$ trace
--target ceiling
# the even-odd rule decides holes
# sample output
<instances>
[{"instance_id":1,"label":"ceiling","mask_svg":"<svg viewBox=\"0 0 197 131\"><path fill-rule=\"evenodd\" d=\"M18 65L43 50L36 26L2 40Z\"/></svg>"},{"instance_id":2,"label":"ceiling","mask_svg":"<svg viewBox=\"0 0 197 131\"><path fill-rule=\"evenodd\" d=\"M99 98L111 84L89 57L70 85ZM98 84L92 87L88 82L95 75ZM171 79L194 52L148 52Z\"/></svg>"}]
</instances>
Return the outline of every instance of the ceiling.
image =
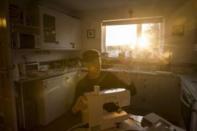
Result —
<instances>
[{"instance_id":1,"label":"ceiling","mask_svg":"<svg viewBox=\"0 0 197 131\"><path fill-rule=\"evenodd\" d=\"M41 0L39 1L55 4L58 6L62 6L61 7L69 9L78 11L93 10L109 8L129 7L136 6L154 6L163 5L177 7L183 4L185 2L190 0Z\"/></svg>"}]
</instances>

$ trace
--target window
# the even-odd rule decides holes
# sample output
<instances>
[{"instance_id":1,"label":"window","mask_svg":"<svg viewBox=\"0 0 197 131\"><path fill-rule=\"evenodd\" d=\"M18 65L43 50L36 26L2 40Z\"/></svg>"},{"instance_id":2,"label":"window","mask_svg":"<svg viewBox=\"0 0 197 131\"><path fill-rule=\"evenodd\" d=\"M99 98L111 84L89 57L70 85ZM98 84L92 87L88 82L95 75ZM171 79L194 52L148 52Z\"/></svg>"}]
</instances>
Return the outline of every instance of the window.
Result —
<instances>
[{"instance_id":1,"label":"window","mask_svg":"<svg viewBox=\"0 0 197 131\"><path fill-rule=\"evenodd\" d=\"M135 59L144 57L146 56L153 57L161 51L162 44L163 40L162 36L163 29L162 31L163 24L163 20L160 16L156 18L140 19L129 20L109 21L104 21L103 24L103 43L104 51L107 52L109 57L117 57L121 55L119 54L122 54L126 57L131 57Z\"/></svg>"}]
</instances>

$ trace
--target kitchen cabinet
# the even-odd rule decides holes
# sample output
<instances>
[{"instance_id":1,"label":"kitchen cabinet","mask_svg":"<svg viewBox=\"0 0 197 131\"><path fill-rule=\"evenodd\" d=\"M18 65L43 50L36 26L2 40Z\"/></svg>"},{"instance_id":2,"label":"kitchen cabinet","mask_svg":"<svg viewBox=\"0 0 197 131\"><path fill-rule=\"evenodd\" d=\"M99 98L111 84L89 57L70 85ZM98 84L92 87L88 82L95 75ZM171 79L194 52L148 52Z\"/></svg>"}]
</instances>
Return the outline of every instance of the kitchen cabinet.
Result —
<instances>
[{"instance_id":1,"label":"kitchen cabinet","mask_svg":"<svg viewBox=\"0 0 197 131\"><path fill-rule=\"evenodd\" d=\"M74 102L75 98L75 93L77 84L81 79L85 77L86 73L84 72L76 71L74 72L66 73L64 76L64 77L66 84L66 92L67 92L66 96L66 100L67 108L69 109L73 108L71 107Z\"/></svg>"},{"instance_id":2,"label":"kitchen cabinet","mask_svg":"<svg viewBox=\"0 0 197 131\"><path fill-rule=\"evenodd\" d=\"M38 101L39 107L38 105L39 115L39 120L41 125L46 125L48 124L65 113L69 110L70 110L74 99L75 93L75 89L77 82L77 73L76 71L74 72L65 73L64 75L53 77L48 79L42 80L41 85Z\"/></svg>"},{"instance_id":3,"label":"kitchen cabinet","mask_svg":"<svg viewBox=\"0 0 197 131\"><path fill-rule=\"evenodd\" d=\"M29 5L25 7L20 7L19 5L15 4L9 4L9 17L10 23L9 21L10 31L10 37L11 47L14 49L35 49L39 48L39 26L38 10L37 6L33 4L34 5Z\"/></svg>"},{"instance_id":4,"label":"kitchen cabinet","mask_svg":"<svg viewBox=\"0 0 197 131\"><path fill-rule=\"evenodd\" d=\"M181 108L180 101L180 95L181 91L180 82L179 78L175 75L171 74L159 74L157 75L158 79L158 82L157 91L155 94L156 100L155 98L153 102L158 106L155 106L155 110L157 110L161 115L167 119L168 119L174 122L181 122L176 120L181 120L180 115L181 117L181 112L180 106Z\"/></svg>"},{"instance_id":5,"label":"kitchen cabinet","mask_svg":"<svg viewBox=\"0 0 197 131\"><path fill-rule=\"evenodd\" d=\"M54 49L73 50L80 49L80 33L81 35L80 26L80 20L76 18L74 18L63 13L55 10L40 6L39 9L40 22L41 32L41 48L48 49Z\"/></svg>"},{"instance_id":6,"label":"kitchen cabinet","mask_svg":"<svg viewBox=\"0 0 197 131\"><path fill-rule=\"evenodd\" d=\"M67 106L66 102L67 94L67 88L68 88L65 81L64 80L64 76L60 75L62 76L57 76L42 80L41 85L40 91L38 93L38 104L39 120L39 124L42 125L46 125L48 124L62 115L67 111Z\"/></svg>"},{"instance_id":7,"label":"kitchen cabinet","mask_svg":"<svg viewBox=\"0 0 197 131\"><path fill-rule=\"evenodd\" d=\"M133 96L132 107L134 110L144 114L148 114L146 113L150 112L154 110L153 108L157 105L152 105L154 104L153 101L155 93L156 79L157 79L154 74L134 74L135 76L134 84L136 88L137 93L134 97Z\"/></svg>"},{"instance_id":8,"label":"kitchen cabinet","mask_svg":"<svg viewBox=\"0 0 197 131\"><path fill-rule=\"evenodd\" d=\"M71 109L72 103L74 102L76 83L86 75L82 72L78 71L74 71L57 76L53 76L49 78L44 78L36 80L29 81L25 81L17 82L16 87L16 94L17 110L17 114L19 122L18 122L20 130L24 130L22 129L28 130L32 129L37 126L41 125L45 125L51 122Z\"/></svg>"},{"instance_id":9,"label":"kitchen cabinet","mask_svg":"<svg viewBox=\"0 0 197 131\"><path fill-rule=\"evenodd\" d=\"M77 79L76 78L77 72L72 72L70 73L66 73L64 76L65 81L66 85L66 105L68 109L70 109L72 104L73 104L74 99L75 95L75 88L77 83Z\"/></svg>"},{"instance_id":10,"label":"kitchen cabinet","mask_svg":"<svg viewBox=\"0 0 197 131\"><path fill-rule=\"evenodd\" d=\"M140 111L145 114L150 112L154 112L173 122L180 122L181 118L180 107L180 102L179 98L180 94L180 89L179 80L177 76L170 74L155 73L154 75L152 74L139 74L136 79L135 84L137 90L137 94L133 99L133 103L132 103L136 111Z\"/></svg>"},{"instance_id":11,"label":"kitchen cabinet","mask_svg":"<svg viewBox=\"0 0 197 131\"><path fill-rule=\"evenodd\" d=\"M136 89L136 93L135 95L131 97L131 105L130 107L132 111L146 114L147 113L151 111L152 111L153 105L152 100L154 96L153 90L156 85L156 80L157 82L155 75L150 73L141 73L137 72L135 73L127 72L123 72L119 71L121 72L116 72L115 75L121 80L127 84L133 83Z\"/></svg>"},{"instance_id":12,"label":"kitchen cabinet","mask_svg":"<svg viewBox=\"0 0 197 131\"><path fill-rule=\"evenodd\" d=\"M151 112L154 112L169 120L173 122L180 122L181 118L180 107L180 102L179 98L180 94L180 86L179 84L180 82L177 76L171 73L151 72L144 72L140 71L142 72L117 72L116 75L122 80L127 83L129 83L133 82L136 89L137 94L131 97L131 104L130 108L132 113L134 113L144 115Z\"/></svg>"}]
</instances>

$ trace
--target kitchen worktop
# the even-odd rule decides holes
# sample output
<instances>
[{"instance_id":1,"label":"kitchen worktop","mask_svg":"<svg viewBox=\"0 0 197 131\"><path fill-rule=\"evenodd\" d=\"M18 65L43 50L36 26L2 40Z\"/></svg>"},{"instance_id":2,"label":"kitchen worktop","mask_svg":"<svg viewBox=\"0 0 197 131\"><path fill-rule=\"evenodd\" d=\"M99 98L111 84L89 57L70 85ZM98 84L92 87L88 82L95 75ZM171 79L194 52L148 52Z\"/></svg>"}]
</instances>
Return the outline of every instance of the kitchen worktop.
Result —
<instances>
[{"instance_id":1,"label":"kitchen worktop","mask_svg":"<svg viewBox=\"0 0 197 131\"><path fill-rule=\"evenodd\" d=\"M150 70L142 70L138 69L140 70L133 69L119 68L109 68L107 69L102 69L102 71L116 72L129 73L140 74L155 75L163 74L164 75L171 75L174 73L165 71Z\"/></svg>"},{"instance_id":2,"label":"kitchen worktop","mask_svg":"<svg viewBox=\"0 0 197 131\"><path fill-rule=\"evenodd\" d=\"M33 81L45 79L52 77L63 75L70 72L81 71L88 71L84 68L74 68L72 69L68 69L66 70L62 69L58 69L52 70L45 72L39 72L33 75L30 75L20 79L17 81L15 82L20 83L21 83ZM155 75L171 75L174 73L170 72L162 71L144 70L140 70L140 69L138 70L122 68L109 68L107 69L103 69L100 71L105 71L115 73L127 73L138 74Z\"/></svg>"},{"instance_id":3,"label":"kitchen worktop","mask_svg":"<svg viewBox=\"0 0 197 131\"><path fill-rule=\"evenodd\" d=\"M39 72L33 75L30 75L20 79L17 81L15 82L19 83L23 83L33 81L41 80L46 79L57 76L63 75L67 73L79 71L79 70L75 68L75 69L64 70L62 69L51 70L46 72Z\"/></svg>"},{"instance_id":4,"label":"kitchen worktop","mask_svg":"<svg viewBox=\"0 0 197 131\"><path fill-rule=\"evenodd\" d=\"M187 75L182 75L180 76L181 80L190 92L194 97L196 101L197 99L197 75L195 74L189 74Z\"/></svg>"}]
</instances>

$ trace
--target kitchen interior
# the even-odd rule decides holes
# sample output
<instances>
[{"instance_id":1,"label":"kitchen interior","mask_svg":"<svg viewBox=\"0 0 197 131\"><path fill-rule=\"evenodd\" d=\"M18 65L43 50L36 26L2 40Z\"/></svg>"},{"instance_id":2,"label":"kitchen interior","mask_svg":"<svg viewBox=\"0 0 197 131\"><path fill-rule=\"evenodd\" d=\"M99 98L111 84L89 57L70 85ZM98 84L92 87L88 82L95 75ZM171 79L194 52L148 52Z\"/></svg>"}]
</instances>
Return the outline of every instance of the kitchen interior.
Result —
<instances>
[{"instance_id":1,"label":"kitchen interior","mask_svg":"<svg viewBox=\"0 0 197 131\"><path fill-rule=\"evenodd\" d=\"M130 98L129 113L136 115L144 116L150 113L155 113L162 118L183 130L188 131L197 131L197 46L197 0L167 0L163 1L159 0L65 0L1 0L0 9L0 118L0 131L67 131L77 123L73 121L70 113L74 100L77 83L84 78L87 72L83 65L81 54L85 51L91 49L97 49L101 54L102 66L102 70L111 72L120 80L128 84L132 83L136 89L136 94Z\"/></svg>"}]
</instances>

